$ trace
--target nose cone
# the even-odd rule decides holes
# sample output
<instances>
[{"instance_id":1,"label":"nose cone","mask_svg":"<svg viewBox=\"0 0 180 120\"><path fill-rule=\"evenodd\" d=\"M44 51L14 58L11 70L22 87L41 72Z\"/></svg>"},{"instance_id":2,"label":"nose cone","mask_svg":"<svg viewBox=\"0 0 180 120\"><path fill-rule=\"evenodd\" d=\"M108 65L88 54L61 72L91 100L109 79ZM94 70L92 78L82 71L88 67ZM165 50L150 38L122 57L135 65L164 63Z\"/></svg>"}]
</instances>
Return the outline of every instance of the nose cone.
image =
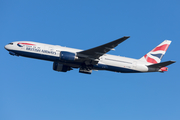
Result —
<instances>
[{"instance_id":1,"label":"nose cone","mask_svg":"<svg viewBox=\"0 0 180 120\"><path fill-rule=\"evenodd\" d=\"M9 45L5 45L4 47L7 51L8 49L9 51L10 47Z\"/></svg>"},{"instance_id":2,"label":"nose cone","mask_svg":"<svg viewBox=\"0 0 180 120\"><path fill-rule=\"evenodd\" d=\"M4 47L7 51L8 49L7 45L6 44Z\"/></svg>"}]
</instances>

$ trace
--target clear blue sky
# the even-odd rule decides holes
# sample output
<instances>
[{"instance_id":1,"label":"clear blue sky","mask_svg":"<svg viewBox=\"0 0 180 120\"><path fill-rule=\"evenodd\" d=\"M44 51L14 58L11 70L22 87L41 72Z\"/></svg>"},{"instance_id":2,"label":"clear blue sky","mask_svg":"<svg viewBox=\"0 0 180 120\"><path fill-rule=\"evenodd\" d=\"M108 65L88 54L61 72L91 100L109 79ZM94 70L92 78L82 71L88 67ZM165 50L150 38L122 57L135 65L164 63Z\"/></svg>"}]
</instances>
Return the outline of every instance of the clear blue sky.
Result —
<instances>
[{"instance_id":1,"label":"clear blue sky","mask_svg":"<svg viewBox=\"0 0 180 120\"><path fill-rule=\"evenodd\" d=\"M0 0L0 51L1 55L0 64L0 120L133 120L180 120L180 84L179 63L180 59L179 55L180 39L180 4L179 0L104 0L89 0L91 1L80 0ZM52 70L52 62L38 60L29 58L10 56L3 46L10 42L23 40L39 42L65 46L74 48L85 49L91 48L111 41L127 35L131 37L117 47L115 51L111 51L110 54L119 55L138 59L164 40L168 39L173 41L162 61L175 60L178 62L168 67L169 71L165 73L125 74L103 71L93 71L92 75L80 74L77 69L66 73L57 72Z\"/></svg>"}]
</instances>

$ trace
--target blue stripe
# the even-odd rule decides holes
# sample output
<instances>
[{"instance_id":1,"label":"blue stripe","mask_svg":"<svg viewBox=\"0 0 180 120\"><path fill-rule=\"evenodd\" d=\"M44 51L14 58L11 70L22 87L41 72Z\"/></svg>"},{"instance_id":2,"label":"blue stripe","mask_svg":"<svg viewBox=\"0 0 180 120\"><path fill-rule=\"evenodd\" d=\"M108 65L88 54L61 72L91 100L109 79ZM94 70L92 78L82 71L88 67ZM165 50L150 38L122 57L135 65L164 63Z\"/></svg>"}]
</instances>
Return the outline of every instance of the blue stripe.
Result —
<instances>
[{"instance_id":1,"label":"blue stripe","mask_svg":"<svg viewBox=\"0 0 180 120\"><path fill-rule=\"evenodd\" d=\"M16 46L23 47L22 45L18 44L16 44L18 45Z\"/></svg>"},{"instance_id":2,"label":"blue stripe","mask_svg":"<svg viewBox=\"0 0 180 120\"><path fill-rule=\"evenodd\" d=\"M35 53L27 52L14 50L10 50L13 52L21 56L33 58L44 60L51 61L58 61L59 59L59 57L58 57L47 55Z\"/></svg>"},{"instance_id":3,"label":"blue stripe","mask_svg":"<svg viewBox=\"0 0 180 120\"><path fill-rule=\"evenodd\" d=\"M159 59L164 55L162 54L151 54L151 55L159 58Z\"/></svg>"}]
</instances>

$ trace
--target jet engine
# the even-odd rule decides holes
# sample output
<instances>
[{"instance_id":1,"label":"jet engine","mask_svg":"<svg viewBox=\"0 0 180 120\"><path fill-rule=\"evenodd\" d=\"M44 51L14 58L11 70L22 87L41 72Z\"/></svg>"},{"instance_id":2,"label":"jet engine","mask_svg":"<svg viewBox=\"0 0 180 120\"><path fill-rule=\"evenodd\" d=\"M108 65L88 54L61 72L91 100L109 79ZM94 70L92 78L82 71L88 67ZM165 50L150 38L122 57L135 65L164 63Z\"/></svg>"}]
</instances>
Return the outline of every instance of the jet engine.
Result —
<instances>
[{"instance_id":1,"label":"jet engine","mask_svg":"<svg viewBox=\"0 0 180 120\"><path fill-rule=\"evenodd\" d=\"M60 72L66 72L72 70L72 68L68 66L61 64L57 62L54 62L53 65L53 70Z\"/></svg>"},{"instance_id":2,"label":"jet engine","mask_svg":"<svg viewBox=\"0 0 180 120\"><path fill-rule=\"evenodd\" d=\"M75 53L73 53L65 51L61 51L60 56L60 60L67 61L73 61L77 59L78 59L78 58Z\"/></svg>"}]
</instances>

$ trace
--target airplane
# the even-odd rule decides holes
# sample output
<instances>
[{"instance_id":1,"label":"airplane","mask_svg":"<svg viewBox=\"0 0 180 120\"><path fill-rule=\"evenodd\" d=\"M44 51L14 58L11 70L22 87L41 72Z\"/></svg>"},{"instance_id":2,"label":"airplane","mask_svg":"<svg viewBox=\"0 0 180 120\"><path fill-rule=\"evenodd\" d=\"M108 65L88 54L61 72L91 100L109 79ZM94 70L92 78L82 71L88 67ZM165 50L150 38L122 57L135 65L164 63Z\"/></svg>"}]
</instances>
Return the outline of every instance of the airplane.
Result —
<instances>
[{"instance_id":1,"label":"airplane","mask_svg":"<svg viewBox=\"0 0 180 120\"><path fill-rule=\"evenodd\" d=\"M106 53L112 50L121 43L130 37L131 36L125 36L123 37L108 43L89 49L85 50L76 49L72 48L64 47L57 45L53 45L35 42L29 41L20 41L12 42L6 45L5 44L5 49L8 50L10 55L17 56L21 56L38 59L43 60L52 61L53 63L53 70L60 72L66 72L72 70L74 69L72 68L79 68L79 73L91 74L93 70L96 71L100 70L104 70L116 72L121 73L136 73L157 72L164 72L169 70L167 69L169 68L165 67L171 64L176 62L175 61L171 61L161 62L161 60L168 48L171 42L170 40L165 40L160 44L152 50L139 59L136 59L119 56L107 54Z\"/></svg>"}]
</instances>

